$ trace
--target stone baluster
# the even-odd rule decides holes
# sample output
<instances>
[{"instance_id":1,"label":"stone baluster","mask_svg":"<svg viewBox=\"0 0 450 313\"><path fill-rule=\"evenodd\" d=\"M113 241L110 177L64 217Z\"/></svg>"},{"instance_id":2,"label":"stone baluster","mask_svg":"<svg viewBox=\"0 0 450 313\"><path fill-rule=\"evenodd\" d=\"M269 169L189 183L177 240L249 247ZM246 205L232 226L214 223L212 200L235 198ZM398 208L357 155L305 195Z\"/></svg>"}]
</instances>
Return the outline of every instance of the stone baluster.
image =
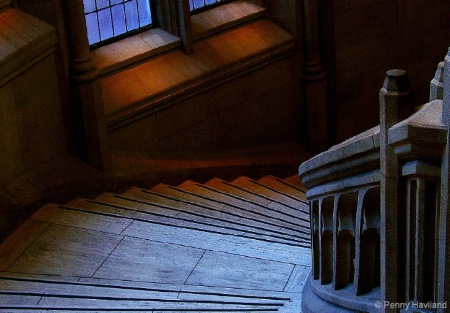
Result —
<instances>
[{"instance_id":1,"label":"stone baluster","mask_svg":"<svg viewBox=\"0 0 450 313\"><path fill-rule=\"evenodd\" d=\"M335 202L334 197L330 197L321 200L320 211L320 220L321 224L320 237L320 284L327 284L332 282L333 264L333 233L335 228L333 226L333 214L335 206Z\"/></svg>"},{"instance_id":2,"label":"stone baluster","mask_svg":"<svg viewBox=\"0 0 450 313\"><path fill-rule=\"evenodd\" d=\"M358 195L358 202L356 226L356 230L355 264L355 294L360 295L368 292L380 285L380 192L379 188L361 189Z\"/></svg>"},{"instance_id":3,"label":"stone baluster","mask_svg":"<svg viewBox=\"0 0 450 313\"><path fill-rule=\"evenodd\" d=\"M444 70L444 62L440 62L433 78L430 83L430 91L429 100L430 102L437 99L443 100L443 90Z\"/></svg>"},{"instance_id":4,"label":"stone baluster","mask_svg":"<svg viewBox=\"0 0 450 313\"><path fill-rule=\"evenodd\" d=\"M311 201L310 206L311 213L310 216L311 220L310 221L311 225L310 227L311 231L312 251L312 273L313 279L319 279L320 275L320 242L319 238L320 228L319 205L319 200Z\"/></svg>"},{"instance_id":5,"label":"stone baluster","mask_svg":"<svg viewBox=\"0 0 450 313\"><path fill-rule=\"evenodd\" d=\"M334 232L334 246L333 253L334 257L333 268L333 289L340 289L345 287L349 284L353 282L354 270L355 244L355 226L357 203L357 193L349 193L336 196L337 204L334 216L335 220L334 224L336 228Z\"/></svg>"},{"instance_id":6,"label":"stone baluster","mask_svg":"<svg viewBox=\"0 0 450 313\"><path fill-rule=\"evenodd\" d=\"M407 198L406 209L406 275L405 280L406 300L421 303L425 303L429 301L436 301L437 285L437 276L438 217L439 207L438 180L440 173L440 169L434 165L419 161L411 161L404 165L402 169L402 175L407 176L406 193Z\"/></svg>"},{"instance_id":7,"label":"stone baluster","mask_svg":"<svg viewBox=\"0 0 450 313\"><path fill-rule=\"evenodd\" d=\"M409 103L410 94L409 87L409 81L406 72L402 70L391 70L386 73L384 84L379 93L380 107L380 168L381 172L380 191L380 207L381 225L380 229L381 251L381 302L387 301L391 303L395 303L403 301L404 295L400 285L399 274L401 270L399 262L400 252L398 249L401 239L402 229L404 226L401 209L398 186L399 180L399 169L398 160L393 147L388 144L388 132L389 128L411 113L411 109ZM386 312L395 312L395 309L385 308Z\"/></svg>"}]
</instances>

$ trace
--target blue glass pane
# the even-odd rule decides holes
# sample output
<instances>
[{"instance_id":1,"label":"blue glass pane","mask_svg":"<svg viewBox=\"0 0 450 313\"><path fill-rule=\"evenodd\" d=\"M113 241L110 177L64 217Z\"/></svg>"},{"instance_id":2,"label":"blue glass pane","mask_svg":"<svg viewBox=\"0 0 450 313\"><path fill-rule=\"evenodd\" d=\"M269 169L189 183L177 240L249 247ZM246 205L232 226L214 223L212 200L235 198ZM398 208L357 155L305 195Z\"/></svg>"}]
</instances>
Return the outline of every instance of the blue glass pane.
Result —
<instances>
[{"instance_id":1,"label":"blue glass pane","mask_svg":"<svg viewBox=\"0 0 450 313\"><path fill-rule=\"evenodd\" d=\"M95 0L83 0L85 12L88 13L96 10Z\"/></svg>"},{"instance_id":2,"label":"blue glass pane","mask_svg":"<svg viewBox=\"0 0 450 313\"><path fill-rule=\"evenodd\" d=\"M104 40L110 38L114 36L113 32L113 28L111 15L109 9L105 9L98 12L98 16L100 27L100 36L101 40Z\"/></svg>"},{"instance_id":3,"label":"blue glass pane","mask_svg":"<svg viewBox=\"0 0 450 313\"><path fill-rule=\"evenodd\" d=\"M209 5L214 4L220 1L212 0L206 0L206 5Z\"/></svg>"},{"instance_id":4,"label":"blue glass pane","mask_svg":"<svg viewBox=\"0 0 450 313\"><path fill-rule=\"evenodd\" d=\"M140 24L141 27L144 26L148 25L152 23L152 18L151 13L150 4L148 0L138 0L138 8Z\"/></svg>"},{"instance_id":5,"label":"blue glass pane","mask_svg":"<svg viewBox=\"0 0 450 313\"><path fill-rule=\"evenodd\" d=\"M197 9L203 7L205 4L205 0L193 0L194 6L193 4L194 9Z\"/></svg>"},{"instance_id":6,"label":"blue glass pane","mask_svg":"<svg viewBox=\"0 0 450 313\"><path fill-rule=\"evenodd\" d=\"M110 6L109 0L96 0L97 6L98 11L100 9L106 8Z\"/></svg>"},{"instance_id":7,"label":"blue glass pane","mask_svg":"<svg viewBox=\"0 0 450 313\"><path fill-rule=\"evenodd\" d=\"M98 26L97 14L93 13L91 14L87 14L86 17L86 21L88 33L88 40L90 45L91 45L100 41L100 36Z\"/></svg>"},{"instance_id":8,"label":"blue glass pane","mask_svg":"<svg viewBox=\"0 0 450 313\"><path fill-rule=\"evenodd\" d=\"M83 0L85 11L89 42L91 45L123 34L129 31L136 30L146 26L151 25L152 21L150 0Z\"/></svg>"},{"instance_id":9,"label":"blue glass pane","mask_svg":"<svg viewBox=\"0 0 450 313\"><path fill-rule=\"evenodd\" d=\"M127 25L127 31L134 30L138 28L139 28L139 21L137 11L136 1L134 0L125 3L125 13Z\"/></svg>"},{"instance_id":10,"label":"blue glass pane","mask_svg":"<svg viewBox=\"0 0 450 313\"><path fill-rule=\"evenodd\" d=\"M113 21L114 34L115 36L126 33L126 24L124 10L123 5L116 5L111 8L112 17Z\"/></svg>"}]
</instances>

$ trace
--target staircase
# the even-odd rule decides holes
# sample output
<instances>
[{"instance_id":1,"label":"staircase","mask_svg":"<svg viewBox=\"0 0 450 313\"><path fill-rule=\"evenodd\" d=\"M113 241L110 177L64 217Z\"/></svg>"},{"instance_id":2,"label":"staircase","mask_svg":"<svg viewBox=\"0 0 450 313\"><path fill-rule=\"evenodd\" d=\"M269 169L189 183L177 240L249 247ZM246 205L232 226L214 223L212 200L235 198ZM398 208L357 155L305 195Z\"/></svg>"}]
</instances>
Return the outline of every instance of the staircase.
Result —
<instances>
[{"instance_id":1,"label":"staircase","mask_svg":"<svg viewBox=\"0 0 450 313\"><path fill-rule=\"evenodd\" d=\"M304 191L296 175L282 180L271 175L258 180L242 177L230 182L215 178L203 184L188 180L177 186L159 184L148 190L133 187L121 194L104 193L93 199L77 198L64 205L46 204L0 245L0 312L60 312L64 311L99 312L301 312L301 292L310 270L309 208Z\"/></svg>"}]
</instances>

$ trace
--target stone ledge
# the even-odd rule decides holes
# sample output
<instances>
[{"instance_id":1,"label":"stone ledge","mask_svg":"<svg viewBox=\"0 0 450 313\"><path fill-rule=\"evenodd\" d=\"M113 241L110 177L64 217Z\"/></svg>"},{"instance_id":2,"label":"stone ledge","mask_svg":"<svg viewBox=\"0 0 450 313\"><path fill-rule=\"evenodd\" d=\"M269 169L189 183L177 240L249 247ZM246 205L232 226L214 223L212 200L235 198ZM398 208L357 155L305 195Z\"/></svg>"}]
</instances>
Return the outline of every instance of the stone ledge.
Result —
<instances>
[{"instance_id":1,"label":"stone ledge","mask_svg":"<svg viewBox=\"0 0 450 313\"><path fill-rule=\"evenodd\" d=\"M447 135L446 127L442 123L442 100L435 100L426 104L418 111L410 117L395 125L389 129L388 140L390 145L394 146L396 154L401 157L409 157L414 156L419 158L432 159L441 159L443 149L446 143Z\"/></svg>"},{"instance_id":2,"label":"stone ledge","mask_svg":"<svg viewBox=\"0 0 450 313\"><path fill-rule=\"evenodd\" d=\"M135 35L96 49L92 51L94 62L99 71L100 75L107 75L114 71L120 70L120 69L148 58L179 46L181 42L180 38L176 37L161 29L151 29L142 33Z\"/></svg>"},{"instance_id":3,"label":"stone ledge","mask_svg":"<svg viewBox=\"0 0 450 313\"><path fill-rule=\"evenodd\" d=\"M268 20L257 20L247 25L194 42L194 53L187 55L180 50L173 50L137 66L102 79L102 87L109 130L116 129L148 115L157 110L174 103L182 97L186 97L197 92L205 90L259 67L270 63L293 52L295 45L294 38L288 33Z\"/></svg>"},{"instance_id":4,"label":"stone ledge","mask_svg":"<svg viewBox=\"0 0 450 313\"><path fill-rule=\"evenodd\" d=\"M266 9L262 8L258 6L243 0L238 1L234 1L230 3L221 5L218 7L196 14L191 17L193 38L197 40L240 24L262 16L266 13Z\"/></svg>"},{"instance_id":5,"label":"stone ledge","mask_svg":"<svg viewBox=\"0 0 450 313\"><path fill-rule=\"evenodd\" d=\"M4 84L15 77L25 69L29 67L53 51L57 40L54 28L39 20L21 11L12 8L0 13L0 86Z\"/></svg>"},{"instance_id":6,"label":"stone ledge","mask_svg":"<svg viewBox=\"0 0 450 313\"><path fill-rule=\"evenodd\" d=\"M312 188L320 184L325 184L349 176L361 174L375 169L379 167L379 125L332 147L328 150L319 154L306 162L300 165L299 170L299 174L302 178L302 180L306 187Z\"/></svg>"}]
</instances>

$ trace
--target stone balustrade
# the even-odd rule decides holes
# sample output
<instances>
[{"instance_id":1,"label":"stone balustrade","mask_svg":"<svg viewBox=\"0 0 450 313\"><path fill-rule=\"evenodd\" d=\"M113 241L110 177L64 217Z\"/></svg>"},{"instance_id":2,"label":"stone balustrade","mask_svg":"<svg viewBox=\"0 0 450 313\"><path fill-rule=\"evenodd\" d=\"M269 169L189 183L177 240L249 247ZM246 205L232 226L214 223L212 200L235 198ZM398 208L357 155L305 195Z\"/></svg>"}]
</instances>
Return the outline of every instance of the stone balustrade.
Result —
<instances>
[{"instance_id":1,"label":"stone balustrade","mask_svg":"<svg viewBox=\"0 0 450 313\"><path fill-rule=\"evenodd\" d=\"M447 64L440 63L430 86L430 102L420 107L414 114L409 99L409 84L406 72L401 70L392 70L387 72L384 84L380 91L380 125L345 141L314 157L300 166L299 173L305 186L309 188L307 195L310 202L312 253L312 272L308 283L303 292L303 312L417 312L418 305L425 312L445 312L448 296L444 286L448 286L448 253L446 248L447 232L447 212L448 186L448 127L445 122L447 114L443 107L450 107L450 82L445 83L450 71Z\"/></svg>"}]
</instances>

